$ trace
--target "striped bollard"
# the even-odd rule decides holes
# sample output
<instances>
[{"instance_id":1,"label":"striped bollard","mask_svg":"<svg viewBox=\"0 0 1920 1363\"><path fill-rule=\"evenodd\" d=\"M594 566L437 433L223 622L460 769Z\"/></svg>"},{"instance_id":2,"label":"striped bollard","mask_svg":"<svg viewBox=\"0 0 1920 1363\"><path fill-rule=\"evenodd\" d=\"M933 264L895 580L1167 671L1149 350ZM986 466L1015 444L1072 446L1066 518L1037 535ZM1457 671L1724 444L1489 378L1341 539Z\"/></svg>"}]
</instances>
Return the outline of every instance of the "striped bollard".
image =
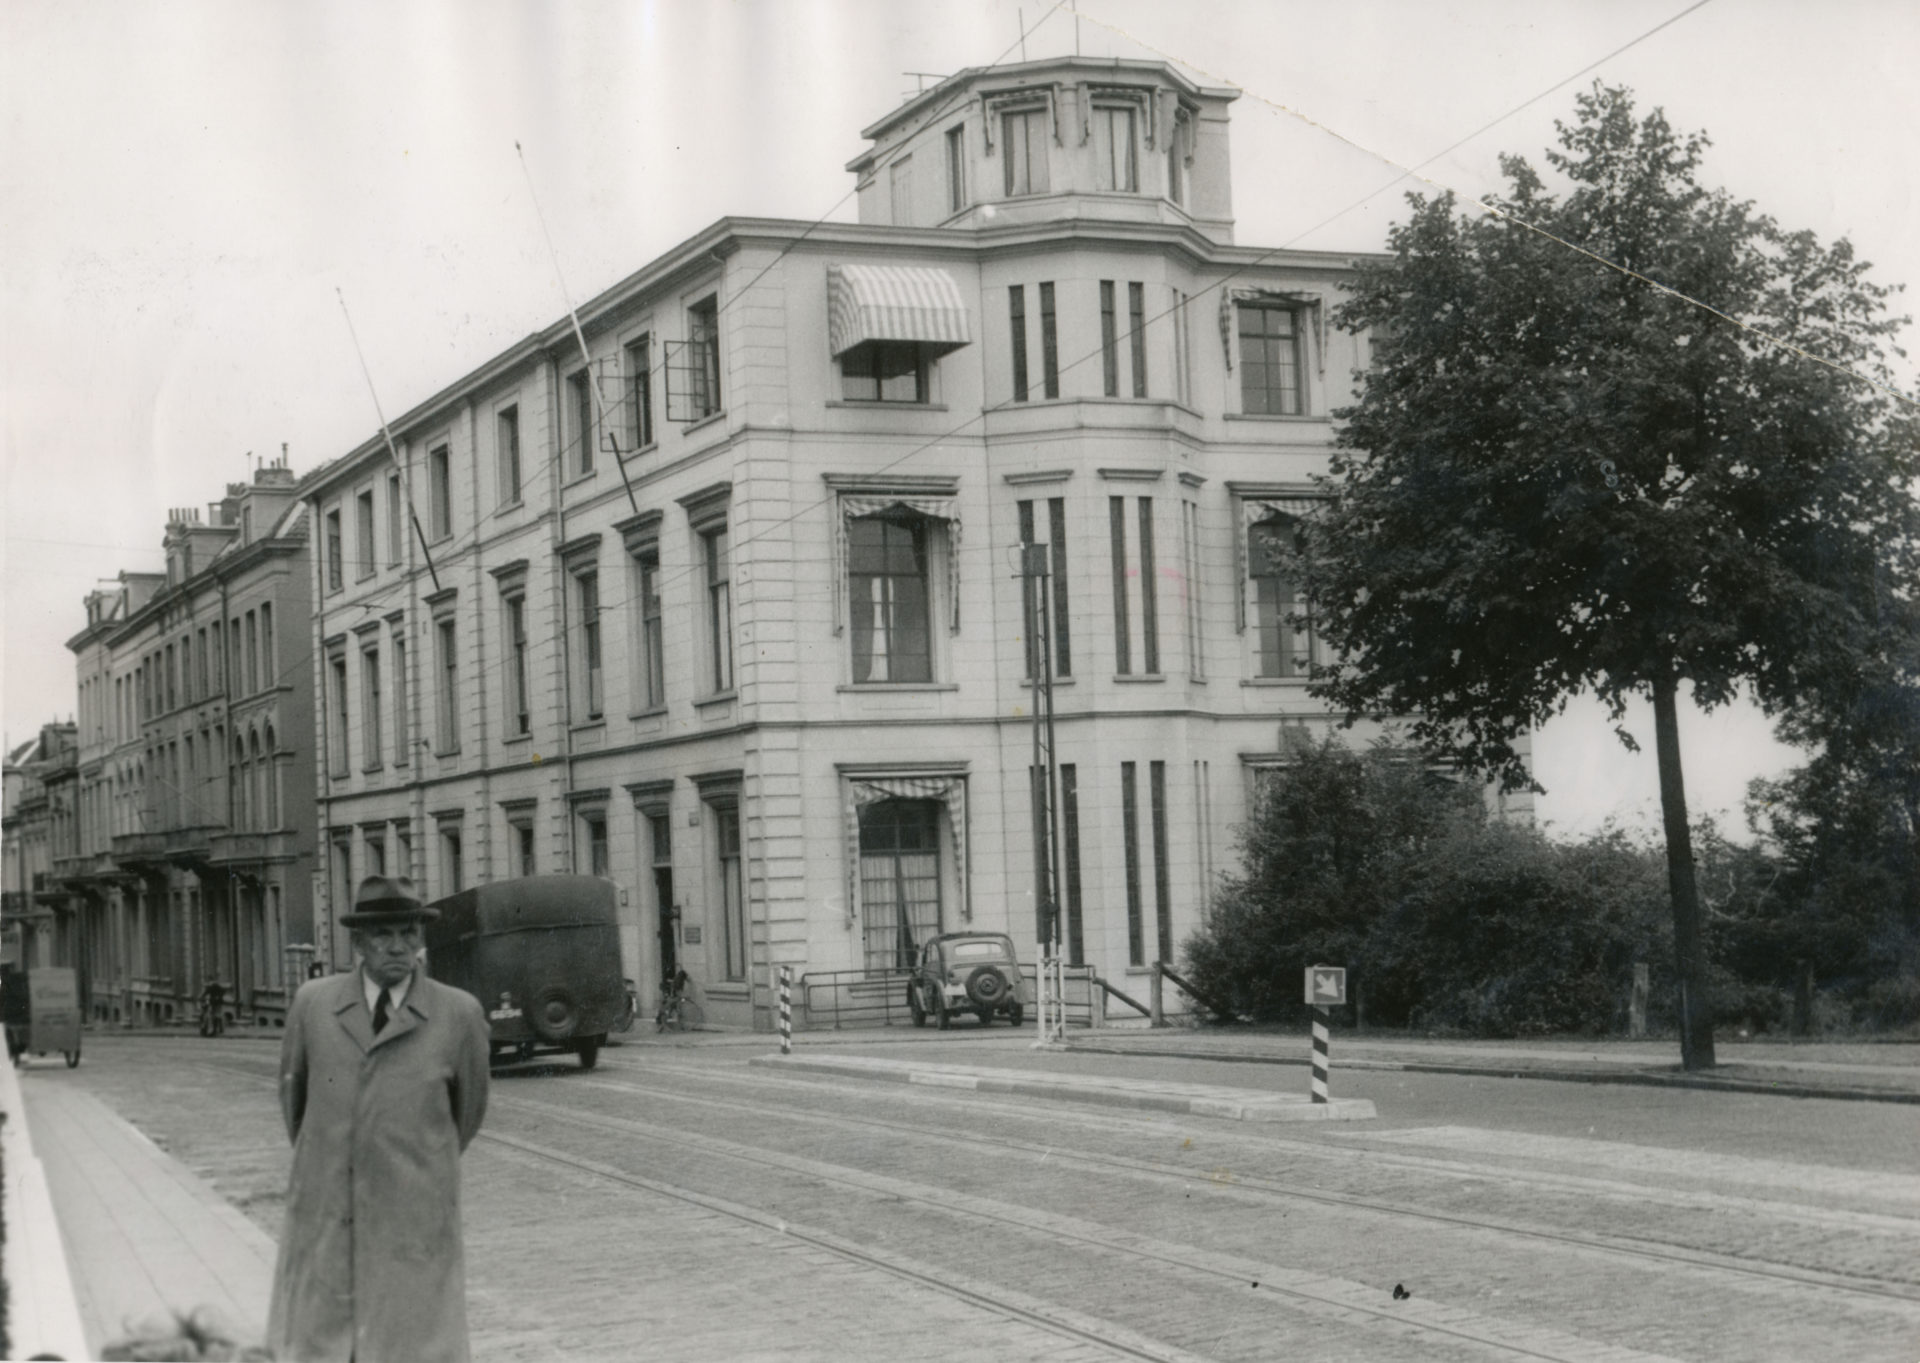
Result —
<instances>
[{"instance_id":1,"label":"striped bollard","mask_svg":"<svg viewBox=\"0 0 1920 1363\"><path fill-rule=\"evenodd\" d=\"M1312 1033L1311 1088L1311 1102L1318 1104L1330 1103L1328 1081L1329 1059L1329 1016L1326 1008L1315 1006L1313 1010Z\"/></svg>"},{"instance_id":2,"label":"striped bollard","mask_svg":"<svg viewBox=\"0 0 1920 1363\"><path fill-rule=\"evenodd\" d=\"M791 967L783 964L779 968L779 1025L781 1041L781 1054L786 1055L791 1053L791 1004L790 1000L791 980Z\"/></svg>"}]
</instances>

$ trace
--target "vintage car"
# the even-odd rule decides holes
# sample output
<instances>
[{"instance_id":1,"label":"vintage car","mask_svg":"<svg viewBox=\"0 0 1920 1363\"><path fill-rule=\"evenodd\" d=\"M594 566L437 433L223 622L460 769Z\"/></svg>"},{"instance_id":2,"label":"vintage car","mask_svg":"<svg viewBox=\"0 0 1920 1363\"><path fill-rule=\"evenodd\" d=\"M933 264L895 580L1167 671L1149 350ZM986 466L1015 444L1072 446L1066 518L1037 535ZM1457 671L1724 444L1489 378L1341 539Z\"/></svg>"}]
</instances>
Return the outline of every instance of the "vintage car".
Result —
<instances>
[{"instance_id":1,"label":"vintage car","mask_svg":"<svg viewBox=\"0 0 1920 1363\"><path fill-rule=\"evenodd\" d=\"M632 1003L621 969L616 886L609 880L588 876L548 875L500 881L468 889L435 902L441 916L425 925L428 974L473 994L488 1011L494 1063L556 1052L576 1054L583 1068L593 1069L609 1030L630 1022Z\"/></svg>"},{"instance_id":2,"label":"vintage car","mask_svg":"<svg viewBox=\"0 0 1920 1363\"><path fill-rule=\"evenodd\" d=\"M923 1027L930 1015L941 1029L948 1028L956 1012L973 1013L986 1026L997 1012L1006 1015L1014 1026L1020 1026L1024 1017L1019 963L1010 936L989 932L954 932L934 937L924 942L908 988L908 1006L915 1025Z\"/></svg>"}]
</instances>

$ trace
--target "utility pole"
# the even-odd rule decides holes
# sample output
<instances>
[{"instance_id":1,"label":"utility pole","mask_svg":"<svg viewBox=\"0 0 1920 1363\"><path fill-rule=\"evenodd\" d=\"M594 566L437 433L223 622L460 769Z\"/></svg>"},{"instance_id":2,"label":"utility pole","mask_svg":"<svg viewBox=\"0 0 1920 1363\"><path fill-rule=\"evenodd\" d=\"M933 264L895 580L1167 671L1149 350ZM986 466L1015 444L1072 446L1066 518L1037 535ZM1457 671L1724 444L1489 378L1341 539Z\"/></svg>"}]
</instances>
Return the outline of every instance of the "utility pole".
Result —
<instances>
[{"instance_id":1,"label":"utility pole","mask_svg":"<svg viewBox=\"0 0 1920 1363\"><path fill-rule=\"evenodd\" d=\"M1064 1040L1065 1025L1054 810L1056 771L1049 605L1050 545L1029 543L1021 546L1021 564L1030 674L1035 695L1032 710L1032 761L1030 769L1033 817L1038 999L1038 1046Z\"/></svg>"}]
</instances>

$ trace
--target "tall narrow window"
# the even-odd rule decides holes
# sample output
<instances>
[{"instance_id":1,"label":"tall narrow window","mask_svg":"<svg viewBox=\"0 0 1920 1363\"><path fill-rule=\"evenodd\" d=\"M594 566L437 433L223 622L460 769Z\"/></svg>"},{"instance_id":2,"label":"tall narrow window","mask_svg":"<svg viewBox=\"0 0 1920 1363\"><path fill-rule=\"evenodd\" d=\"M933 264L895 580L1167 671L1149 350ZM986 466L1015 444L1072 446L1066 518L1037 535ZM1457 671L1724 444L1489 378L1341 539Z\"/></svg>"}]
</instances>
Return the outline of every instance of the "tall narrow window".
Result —
<instances>
[{"instance_id":1,"label":"tall narrow window","mask_svg":"<svg viewBox=\"0 0 1920 1363\"><path fill-rule=\"evenodd\" d=\"M464 874L462 829L458 823L449 823L442 826L440 833L442 856L443 891L448 894L457 893L464 888Z\"/></svg>"},{"instance_id":2,"label":"tall narrow window","mask_svg":"<svg viewBox=\"0 0 1920 1363\"><path fill-rule=\"evenodd\" d=\"M404 543L404 524L407 514L400 475L396 472L388 476L388 551L390 562L396 565L402 562Z\"/></svg>"},{"instance_id":3,"label":"tall narrow window","mask_svg":"<svg viewBox=\"0 0 1920 1363\"><path fill-rule=\"evenodd\" d=\"M1047 112L1044 108L1005 113L1002 120L1005 195L1011 197L1042 193L1048 189Z\"/></svg>"},{"instance_id":4,"label":"tall narrow window","mask_svg":"<svg viewBox=\"0 0 1920 1363\"><path fill-rule=\"evenodd\" d=\"M603 716L603 684L600 612L597 571L586 571L573 576L578 614L578 682L582 718L596 720Z\"/></svg>"},{"instance_id":5,"label":"tall narrow window","mask_svg":"<svg viewBox=\"0 0 1920 1363\"><path fill-rule=\"evenodd\" d=\"M519 413L516 405L500 410L496 417L496 449L499 485L499 501L502 506L517 504L522 500L522 469Z\"/></svg>"},{"instance_id":6,"label":"tall narrow window","mask_svg":"<svg viewBox=\"0 0 1920 1363\"><path fill-rule=\"evenodd\" d=\"M1107 397L1119 396L1119 377L1116 305L1116 293L1114 281L1102 279L1099 283L1101 319L1101 340L1104 392Z\"/></svg>"},{"instance_id":7,"label":"tall narrow window","mask_svg":"<svg viewBox=\"0 0 1920 1363\"><path fill-rule=\"evenodd\" d=\"M1069 964L1085 964L1084 927L1082 904L1082 872L1080 854L1077 766L1068 762L1059 767L1061 790L1062 844L1061 855L1064 883L1066 926L1066 941Z\"/></svg>"},{"instance_id":8,"label":"tall narrow window","mask_svg":"<svg viewBox=\"0 0 1920 1363\"><path fill-rule=\"evenodd\" d=\"M891 219L892 225L909 225L913 222L912 209L912 156L908 154L892 162L889 167L889 180Z\"/></svg>"},{"instance_id":9,"label":"tall narrow window","mask_svg":"<svg viewBox=\"0 0 1920 1363\"><path fill-rule=\"evenodd\" d=\"M531 732L528 681L528 640L526 628L524 596L516 593L504 599L508 651L506 684L509 735L526 735Z\"/></svg>"},{"instance_id":10,"label":"tall narrow window","mask_svg":"<svg viewBox=\"0 0 1920 1363\"><path fill-rule=\"evenodd\" d=\"M742 871L739 813L737 806L715 809L717 867L723 932L726 979L745 980L747 972L747 921Z\"/></svg>"},{"instance_id":11,"label":"tall narrow window","mask_svg":"<svg viewBox=\"0 0 1920 1363\"><path fill-rule=\"evenodd\" d=\"M651 335L642 335L626 346L628 392L633 448L637 451L654 443L651 374Z\"/></svg>"},{"instance_id":12,"label":"tall narrow window","mask_svg":"<svg viewBox=\"0 0 1920 1363\"><path fill-rule=\"evenodd\" d=\"M639 617L638 639L640 654L641 701L643 709L658 709L666 704L664 677L664 630L658 548L650 547L634 555Z\"/></svg>"},{"instance_id":13,"label":"tall narrow window","mask_svg":"<svg viewBox=\"0 0 1920 1363\"><path fill-rule=\"evenodd\" d=\"M1193 680L1204 680L1205 670L1201 615L1205 594L1203 589L1199 553L1198 506L1193 502L1182 499L1181 507L1183 581L1182 588L1187 670Z\"/></svg>"},{"instance_id":14,"label":"tall narrow window","mask_svg":"<svg viewBox=\"0 0 1920 1363\"><path fill-rule=\"evenodd\" d=\"M695 420L717 414L722 408L720 352L717 300L710 296L688 308L688 355L691 408Z\"/></svg>"},{"instance_id":15,"label":"tall narrow window","mask_svg":"<svg viewBox=\"0 0 1920 1363\"><path fill-rule=\"evenodd\" d=\"M400 625L394 624L391 653L392 658L395 749L395 765L404 766L409 763L411 745L408 695L407 646L402 634Z\"/></svg>"},{"instance_id":16,"label":"tall narrow window","mask_svg":"<svg viewBox=\"0 0 1920 1363\"><path fill-rule=\"evenodd\" d=\"M1183 108L1176 112L1166 139L1168 197L1176 204L1184 204L1186 191L1186 150L1191 134L1190 117Z\"/></svg>"},{"instance_id":17,"label":"tall narrow window","mask_svg":"<svg viewBox=\"0 0 1920 1363\"><path fill-rule=\"evenodd\" d=\"M341 591L344 585L344 576L341 513L337 508L328 511L325 516L325 548L327 583L329 591Z\"/></svg>"},{"instance_id":18,"label":"tall narrow window","mask_svg":"<svg viewBox=\"0 0 1920 1363\"><path fill-rule=\"evenodd\" d=\"M1107 191L1138 192L1138 172L1135 131L1136 111L1131 107L1096 107L1093 111L1092 126L1095 155L1096 188Z\"/></svg>"},{"instance_id":19,"label":"tall narrow window","mask_svg":"<svg viewBox=\"0 0 1920 1363\"><path fill-rule=\"evenodd\" d=\"M439 751L444 754L458 751L460 738L458 710L458 662L454 619L448 618L436 621L437 662L439 681L438 709L439 727Z\"/></svg>"},{"instance_id":20,"label":"tall narrow window","mask_svg":"<svg viewBox=\"0 0 1920 1363\"><path fill-rule=\"evenodd\" d=\"M521 878L536 875L535 838L532 814L513 819L509 825L514 873Z\"/></svg>"},{"instance_id":21,"label":"tall narrow window","mask_svg":"<svg viewBox=\"0 0 1920 1363\"><path fill-rule=\"evenodd\" d=\"M967 207L964 125L948 130L945 136L949 205L950 211L957 212Z\"/></svg>"},{"instance_id":22,"label":"tall narrow window","mask_svg":"<svg viewBox=\"0 0 1920 1363\"><path fill-rule=\"evenodd\" d=\"M1039 286L1039 296L1041 321L1044 394L1049 400L1060 396L1058 349L1054 286L1052 282L1042 282Z\"/></svg>"},{"instance_id":23,"label":"tall narrow window","mask_svg":"<svg viewBox=\"0 0 1920 1363\"><path fill-rule=\"evenodd\" d=\"M1067 563L1064 498L1049 498L1045 504L1048 512L1044 537L1037 522L1036 502L1025 500L1016 503L1022 544L1046 543L1049 547L1049 611L1048 632L1053 644L1053 670L1056 677L1070 677L1072 673L1068 604ZM1031 640L1027 650L1027 676L1034 676L1038 660Z\"/></svg>"},{"instance_id":24,"label":"tall narrow window","mask_svg":"<svg viewBox=\"0 0 1920 1363\"><path fill-rule=\"evenodd\" d=\"M1009 287L1010 343L1014 401L1026 402L1029 398L1027 337L1024 286L1014 285Z\"/></svg>"},{"instance_id":25,"label":"tall narrow window","mask_svg":"<svg viewBox=\"0 0 1920 1363\"><path fill-rule=\"evenodd\" d=\"M450 451L445 445L431 449L428 459L430 491L430 535L436 541L444 539L452 534Z\"/></svg>"},{"instance_id":26,"label":"tall narrow window","mask_svg":"<svg viewBox=\"0 0 1920 1363\"><path fill-rule=\"evenodd\" d=\"M376 647L362 651L361 671L363 686L363 765L370 770L382 766L384 754L382 734L383 701L380 652Z\"/></svg>"},{"instance_id":27,"label":"tall narrow window","mask_svg":"<svg viewBox=\"0 0 1920 1363\"><path fill-rule=\"evenodd\" d=\"M725 526L702 534L708 603L707 630L711 647L711 688L715 693L729 691L733 688L732 606L730 586L728 533Z\"/></svg>"},{"instance_id":28,"label":"tall narrow window","mask_svg":"<svg viewBox=\"0 0 1920 1363\"><path fill-rule=\"evenodd\" d=\"M276 661L272 603L261 604L259 609L261 636L261 685L266 689L272 690L279 685L279 673Z\"/></svg>"},{"instance_id":29,"label":"tall narrow window","mask_svg":"<svg viewBox=\"0 0 1920 1363\"><path fill-rule=\"evenodd\" d=\"M265 777L266 828L277 829L281 826L281 798L278 753L274 728L270 724L266 729L264 759L266 764Z\"/></svg>"},{"instance_id":30,"label":"tall narrow window","mask_svg":"<svg viewBox=\"0 0 1920 1363\"><path fill-rule=\"evenodd\" d=\"M259 655L257 645L256 612L249 610L245 616L245 694L255 694L259 689Z\"/></svg>"},{"instance_id":31,"label":"tall narrow window","mask_svg":"<svg viewBox=\"0 0 1920 1363\"><path fill-rule=\"evenodd\" d=\"M1248 569L1253 582L1255 638L1258 674L1262 678L1308 678L1317 657L1317 643L1308 605L1287 569L1288 551L1296 544L1297 528L1291 521L1275 518L1255 524L1248 529Z\"/></svg>"},{"instance_id":32,"label":"tall narrow window","mask_svg":"<svg viewBox=\"0 0 1920 1363\"><path fill-rule=\"evenodd\" d=\"M610 874L610 863L607 820L604 808L583 812L580 818L580 830L585 844L580 862L580 870L586 874L603 878Z\"/></svg>"},{"instance_id":33,"label":"tall narrow window","mask_svg":"<svg viewBox=\"0 0 1920 1363\"><path fill-rule=\"evenodd\" d=\"M1156 960L1170 964L1172 938L1170 882L1168 863L1168 827L1165 766L1164 761L1151 761L1149 770L1151 831L1154 860L1154 881L1157 945Z\"/></svg>"},{"instance_id":34,"label":"tall narrow window","mask_svg":"<svg viewBox=\"0 0 1920 1363\"><path fill-rule=\"evenodd\" d=\"M349 770L348 739L349 708L347 688L347 662L343 652L330 657L329 676L331 695L330 771L333 776L340 777L347 775ZM240 739L236 737L236 748L242 754L237 760L244 763L244 752Z\"/></svg>"},{"instance_id":35,"label":"tall narrow window","mask_svg":"<svg viewBox=\"0 0 1920 1363\"><path fill-rule=\"evenodd\" d=\"M1172 290L1172 310L1176 401L1191 407L1192 402L1188 320L1187 315L1188 296L1180 290Z\"/></svg>"},{"instance_id":36,"label":"tall narrow window","mask_svg":"<svg viewBox=\"0 0 1920 1363\"><path fill-rule=\"evenodd\" d=\"M940 801L928 799L888 798L858 808L860 898L863 921L863 960L866 969L874 972L912 968L920 945L941 931L942 911L939 821Z\"/></svg>"},{"instance_id":37,"label":"tall narrow window","mask_svg":"<svg viewBox=\"0 0 1920 1363\"><path fill-rule=\"evenodd\" d=\"M596 426L590 373L584 369L568 377L569 415L572 423L573 443L572 476L583 476L594 471Z\"/></svg>"},{"instance_id":38,"label":"tall narrow window","mask_svg":"<svg viewBox=\"0 0 1920 1363\"><path fill-rule=\"evenodd\" d=\"M1131 281L1128 285L1129 333L1132 385L1132 395L1137 398L1147 397L1144 283Z\"/></svg>"},{"instance_id":39,"label":"tall narrow window","mask_svg":"<svg viewBox=\"0 0 1920 1363\"><path fill-rule=\"evenodd\" d=\"M1109 501L1116 672L1119 676L1131 674L1131 643L1125 505L1124 497L1110 497Z\"/></svg>"},{"instance_id":40,"label":"tall narrow window","mask_svg":"<svg viewBox=\"0 0 1920 1363\"><path fill-rule=\"evenodd\" d=\"M1298 415L1303 413L1298 314L1294 307L1241 304L1237 309L1241 367L1243 410L1250 414Z\"/></svg>"},{"instance_id":41,"label":"tall narrow window","mask_svg":"<svg viewBox=\"0 0 1920 1363\"><path fill-rule=\"evenodd\" d=\"M853 679L855 683L932 681L928 559L928 524L923 518L902 519L866 515L848 523L849 581L849 609L853 647Z\"/></svg>"},{"instance_id":42,"label":"tall narrow window","mask_svg":"<svg viewBox=\"0 0 1920 1363\"><path fill-rule=\"evenodd\" d=\"M1160 674L1157 598L1157 578L1152 497L1138 498L1139 587L1141 603L1141 625L1143 664L1146 674Z\"/></svg>"},{"instance_id":43,"label":"tall narrow window","mask_svg":"<svg viewBox=\"0 0 1920 1363\"><path fill-rule=\"evenodd\" d=\"M1138 824L1136 762L1122 762L1121 768L1124 865L1128 934L1129 964L1135 966L1146 965Z\"/></svg>"},{"instance_id":44,"label":"tall narrow window","mask_svg":"<svg viewBox=\"0 0 1920 1363\"><path fill-rule=\"evenodd\" d=\"M370 487L356 494L356 549L359 560L358 576L364 578L373 575L377 569L374 493Z\"/></svg>"}]
</instances>

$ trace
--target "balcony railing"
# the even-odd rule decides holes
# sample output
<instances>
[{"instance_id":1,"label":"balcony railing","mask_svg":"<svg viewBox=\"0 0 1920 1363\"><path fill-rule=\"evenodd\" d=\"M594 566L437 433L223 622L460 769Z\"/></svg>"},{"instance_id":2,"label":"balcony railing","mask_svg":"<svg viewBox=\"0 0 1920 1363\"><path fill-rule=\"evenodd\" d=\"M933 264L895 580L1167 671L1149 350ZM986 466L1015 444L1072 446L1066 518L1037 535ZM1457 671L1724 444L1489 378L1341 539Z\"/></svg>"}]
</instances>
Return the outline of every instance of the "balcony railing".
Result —
<instances>
[{"instance_id":1,"label":"balcony railing","mask_svg":"<svg viewBox=\"0 0 1920 1363\"><path fill-rule=\"evenodd\" d=\"M222 829L212 835L208 860L215 866L261 862L292 862L295 853L293 832L285 830L262 832L239 832Z\"/></svg>"}]
</instances>

